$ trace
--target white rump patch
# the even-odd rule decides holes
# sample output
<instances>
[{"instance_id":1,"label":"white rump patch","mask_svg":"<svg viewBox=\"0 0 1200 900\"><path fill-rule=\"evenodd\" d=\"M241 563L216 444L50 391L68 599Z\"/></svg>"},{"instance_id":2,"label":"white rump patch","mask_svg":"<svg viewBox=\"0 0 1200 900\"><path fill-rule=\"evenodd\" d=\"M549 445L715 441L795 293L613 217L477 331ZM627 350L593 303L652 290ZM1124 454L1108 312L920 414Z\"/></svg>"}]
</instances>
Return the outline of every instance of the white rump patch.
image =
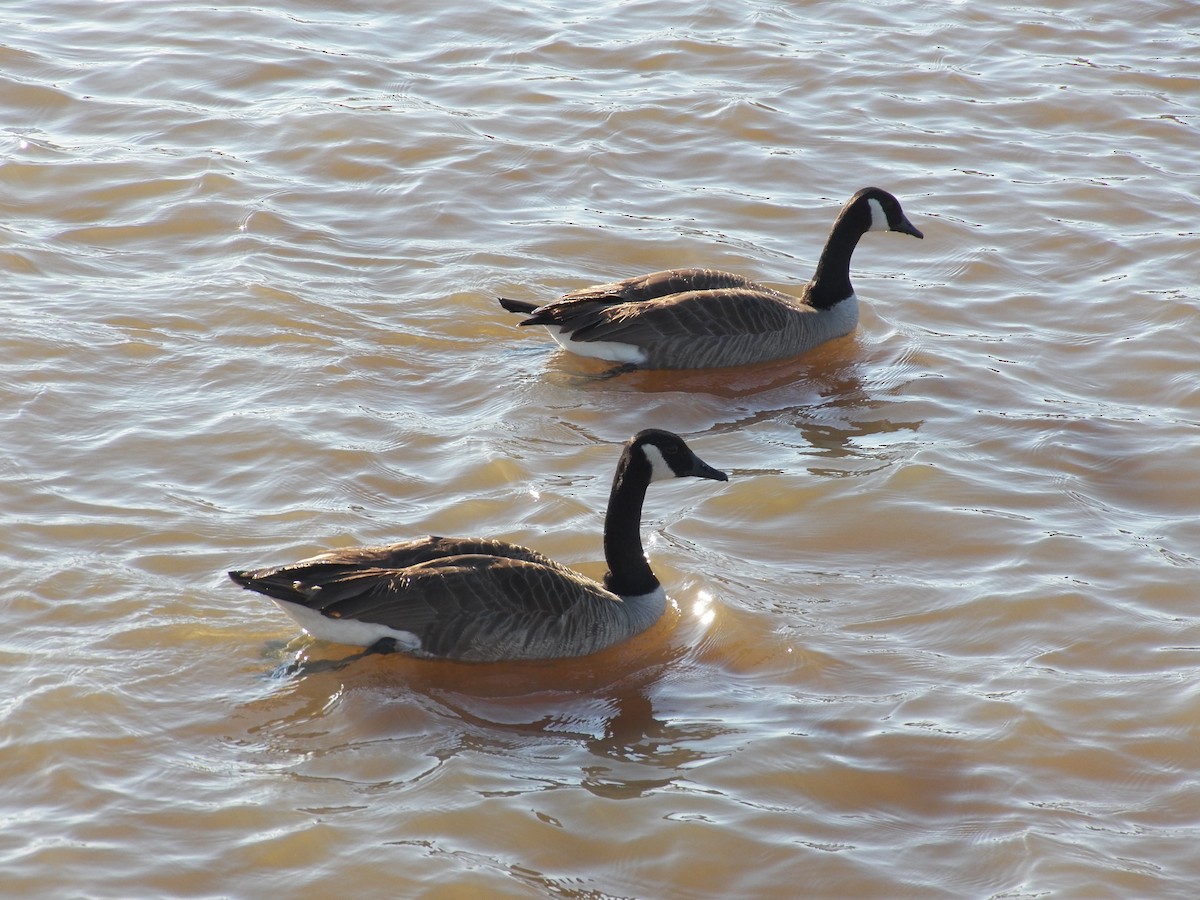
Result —
<instances>
[{"instance_id":1,"label":"white rump patch","mask_svg":"<svg viewBox=\"0 0 1200 900\"><path fill-rule=\"evenodd\" d=\"M329 617L307 607L285 601L273 600L276 604L308 634L317 639L354 646L369 647L385 637L395 640L401 650L410 652L421 649L420 639L412 633L354 619L341 619Z\"/></svg>"},{"instance_id":2,"label":"white rump patch","mask_svg":"<svg viewBox=\"0 0 1200 900\"><path fill-rule=\"evenodd\" d=\"M557 326L546 326L548 331L557 343L565 349L577 355L625 364L640 364L646 361L646 352L641 348L632 344L617 342L571 340L570 333Z\"/></svg>"}]
</instances>

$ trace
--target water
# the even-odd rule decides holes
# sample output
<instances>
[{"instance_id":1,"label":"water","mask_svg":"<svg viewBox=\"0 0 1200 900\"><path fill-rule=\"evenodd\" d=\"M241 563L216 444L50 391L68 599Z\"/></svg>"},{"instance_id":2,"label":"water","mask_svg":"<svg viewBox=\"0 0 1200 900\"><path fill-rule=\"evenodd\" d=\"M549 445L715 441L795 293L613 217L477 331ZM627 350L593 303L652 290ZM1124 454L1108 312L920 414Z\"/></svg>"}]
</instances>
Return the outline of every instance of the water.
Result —
<instances>
[{"instance_id":1,"label":"water","mask_svg":"<svg viewBox=\"0 0 1200 900\"><path fill-rule=\"evenodd\" d=\"M8 896L837 897L1189 897L1200 873L1196 578L1200 540L1197 239L1200 19L1191 3L1061 3L1052 8L972 4L563 4L523 9L449 2L436 12L291 2L265 8L60 1L0 13L0 248L3 583L0 887ZM590 660L472 667L380 658L331 669L347 648L308 641L270 604L229 584L225 569L293 560L325 548L440 533L506 537L600 575L600 516L621 440L648 425L677 430L731 482L656 485L647 505L647 547L677 607L649 633ZM839 205L869 183L894 192L927 240L868 234L852 267L864 313L857 332L801 358L751 370L594 377L601 365L561 355L546 334L517 328L493 298L549 299L565 289L671 266L722 266L784 289L807 278Z\"/></svg>"}]
</instances>

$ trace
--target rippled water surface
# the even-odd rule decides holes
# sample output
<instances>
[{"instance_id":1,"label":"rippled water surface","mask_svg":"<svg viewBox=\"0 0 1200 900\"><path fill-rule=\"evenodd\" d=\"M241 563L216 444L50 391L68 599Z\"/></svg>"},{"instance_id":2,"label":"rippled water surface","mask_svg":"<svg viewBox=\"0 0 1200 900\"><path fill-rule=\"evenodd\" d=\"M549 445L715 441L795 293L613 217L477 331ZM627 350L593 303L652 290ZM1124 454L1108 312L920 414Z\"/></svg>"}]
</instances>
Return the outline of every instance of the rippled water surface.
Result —
<instances>
[{"instance_id":1,"label":"rippled water surface","mask_svg":"<svg viewBox=\"0 0 1200 900\"><path fill-rule=\"evenodd\" d=\"M492 3L207 5L52 1L0 10L0 526L5 628L0 640L0 890L12 896L835 897L1191 897L1200 874L1200 529L1199 14L1193 2L933 3ZM332 668L349 648L307 640L272 604L227 582L225 569L289 561L325 548L442 533L508 537L598 576L602 510L621 440L649 425L678 431L731 481L655 485L647 504L647 549L676 607L646 635L590 659L475 667L378 657ZM597 377L603 366L563 355L541 330L519 329L493 298L548 299L570 288L676 265L727 267L783 289L807 279L840 204L870 183L894 192L926 239L867 234L852 267L863 313L857 331L802 358L755 369Z\"/></svg>"}]
</instances>

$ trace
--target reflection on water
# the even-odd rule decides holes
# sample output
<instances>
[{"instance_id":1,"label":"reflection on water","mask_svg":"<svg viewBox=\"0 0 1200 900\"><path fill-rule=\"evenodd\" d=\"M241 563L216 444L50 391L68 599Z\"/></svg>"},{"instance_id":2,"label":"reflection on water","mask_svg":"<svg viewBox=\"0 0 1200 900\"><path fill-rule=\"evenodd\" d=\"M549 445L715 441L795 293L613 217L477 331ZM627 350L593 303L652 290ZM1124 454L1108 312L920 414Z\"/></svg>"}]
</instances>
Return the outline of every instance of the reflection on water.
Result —
<instances>
[{"instance_id":1,"label":"reflection on water","mask_svg":"<svg viewBox=\"0 0 1200 900\"><path fill-rule=\"evenodd\" d=\"M296 650L280 645L271 653L291 659L270 677L280 688L241 707L234 719L244 727L245 738L230 734L226 740L246 750L265 743L274 757L291 759L289 768L304 779L344 778L326 771L330 756L387 755L404 762L402 779L389 767L388 778L358 785L362 792L417 790L445 768L472 767L478 754L485 754L513 780L506 788L479 788L481 798L578 788L608 800L636 799L687 781L689 768L713 758L704 747L734 735L735 729L721 722L657 714L653 702L664 678L697 677L704 664L691 659L680 634L661 634L677 626L670 615L649 634L601 654L600 667L581 660L491 664L416 661L394 654L313 658L314 650L337 648L298 641ZM682 630L694 645L714 617L708 601L698 601ZM571 760L574 778L548 777L528 767L531 758Z\"/></svg>"}]
</instances>

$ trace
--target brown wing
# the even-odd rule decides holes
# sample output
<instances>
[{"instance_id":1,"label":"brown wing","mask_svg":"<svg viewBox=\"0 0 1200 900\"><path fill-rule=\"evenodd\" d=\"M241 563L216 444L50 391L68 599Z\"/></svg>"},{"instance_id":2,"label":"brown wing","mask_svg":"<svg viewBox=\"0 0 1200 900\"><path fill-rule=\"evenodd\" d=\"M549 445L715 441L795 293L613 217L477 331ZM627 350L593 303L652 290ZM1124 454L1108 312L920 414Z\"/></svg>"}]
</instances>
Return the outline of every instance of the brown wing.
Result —
<instances>
[{"instance_id":1,"label":"brown wing","mask_svg":"<svg viewBox=\"0 0 1200 900\"><path fill-rule=\"evenodd\" d=\"M555 325L569 332L595 325L609 308L627 306L643 309L643 304L655 305L667 298L694 292L739 288L770 293L768 289L739 275L712 269L692 268L660 271L615 282L588 287L568 293L559 299L538 308L520 325Z\"/></svg>"},{"instance_id":2,"label":"brown wing","mask_svg":"<svg viewBox=\"0 0 1200 900\"><path fill-rule=\"evenodd\" d=\"M558 302L574 300L600 300L607 299L611 302L640 302L692 291L703 291L738 287L742 288L763 289L760 285L740 275L708 268L687 268L660 271L630 278L621 281L585 288L565 294Z\"/></svg>"},{"instance_id":3,"label":"brown wing","mask_svg":"<svg viewBox=\"0 0 1200 900\"><path fill-rule=\"evenodd\" d=\"M451 538L439 536L429 536L423 538L374 547L348 548L332 551L298 562L285 568L294 569L302 567L313 569L318 567L399 569L446 557L477 554L530 561L552 567L560 564L531 549L503 541L473 538Z\"/></svg>"},{"instance_id":4,"label":"brown wing","mask_svg":"<svg viewBox=\"0 0 1200 900\"><path fill-rule=\"evenodd\" d=\"M646 304L623 304L594 311L586 323L581 322L571 335L573 341L611 341L649 348L664 340L715 338L745 335L777 334L785 330L803 307L783 295L764 289L729 288L725 289L687 292Z\"/></svg>"},{"instance_id":5,"label":"brown wing","mask_svg":"<svg viewBox=\"0 0 1200 900\"><path fill-rule=\"evenodd\" d=\"M374 624L414 635L419 642L417 655L477 660L539 658L590 653L631 632L630 612L621 599L589 579L565 567L513 556L469 553L425 560L402 568L371 567L344 560L337 564L322 557L278 569L249 573L230 573L244 587L315 610L328 618Z\"/></svg>"},{"instance_id":6,"label":"brown wing","mask_svg":"<svg viewBox=\"0 0 1200 900\"><path fill-rule=\"evenodd\" d=\"M340 549L279 567L229 572L231 579L243 586L280 600L312 607L313 590L335 581L369 573L401 570L446 558L467 555L480 555L525 561L546 567L573 571L530 549L501 541L430 536L421 539L374 547Z\"/></svg>"}]
</instances>

